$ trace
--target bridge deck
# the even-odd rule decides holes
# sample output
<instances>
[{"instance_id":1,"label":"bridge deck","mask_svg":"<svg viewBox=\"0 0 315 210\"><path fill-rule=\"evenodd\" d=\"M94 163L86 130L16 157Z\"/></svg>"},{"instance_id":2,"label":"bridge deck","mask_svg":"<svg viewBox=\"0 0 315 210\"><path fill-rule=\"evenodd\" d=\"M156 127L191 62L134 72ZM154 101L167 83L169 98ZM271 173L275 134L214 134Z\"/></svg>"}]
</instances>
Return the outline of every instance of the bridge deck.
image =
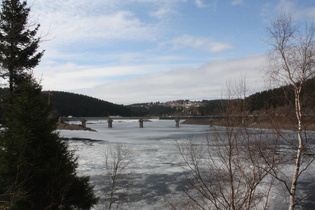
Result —
<instances>
[{"instance_id":1,"label":"bridge deck","mask_svg":"<svg viewBox=\"0 0 315 210\"><path fill-rule=\"evenodd\" d=\"M141 119L145 120L152 119L169 120L173 120L180 119L178 120L195 119L217 119L224 118L221 116L201 116L197 117L185 116L181 116L177 117L61 117L59 118L63 121L77 121L100 120L110 120L108 119L115 120L137 120Z\"/></svg>"},{"instance_id":2,"label":"bridge deck","mask_svg":"<svg viewBox=\"0 0 315 210\"><path fill-rule=\"evenodd\" d=\"M85 121L92 120L110 120L108 119L115 120L131 120L148 119L157 119L159 118L142 117L60 117L61 120L66 121L78 121L87 120Z\"/></svg>"}]
</instances>

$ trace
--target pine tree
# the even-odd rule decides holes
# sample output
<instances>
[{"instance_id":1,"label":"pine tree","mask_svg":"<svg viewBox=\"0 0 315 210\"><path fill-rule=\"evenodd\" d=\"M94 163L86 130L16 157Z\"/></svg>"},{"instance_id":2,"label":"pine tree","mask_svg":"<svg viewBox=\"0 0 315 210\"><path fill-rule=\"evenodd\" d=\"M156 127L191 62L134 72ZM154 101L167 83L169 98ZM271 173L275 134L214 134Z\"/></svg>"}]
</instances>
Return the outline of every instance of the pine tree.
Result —
<instances>
[{"instance_id":1,"label":"pine tree","mask_svg":"<svg viewBox=\"0 0 315 210\"><path fill-rule=\"evenodd\" d=\"M9 79L10 99L10 103L13 103L12 93L18 86L21 79L31 71L31 69L38 65L40 60L43 55L44 51L38 52L39 44L41 40L39 37L35 37L39 28L39 23L33 27L31 27L28 22L30 9L27 6L26 0L21 2L18 0L3 0L0 16L0 63L3 71L1 75L4 79Z\"/></svg>"},{"instance_id":2,"label":"pine tree","mask_svg":"<svg viewBox=\"0 0 315 210\"><path fill-rule=\"evenodd\" d=\"M0 63L2 68L1 77L9 79L10 95L10 105L6 111L4 123L5 128L0 132L0 209L89 209L99 200L94 196L92 188L89 184L89 177L79 177L76 172L77 161L73 153L69 151L66 143L55 133L56 119L50 118L51 108L40 98L41 86L33 79L31 70L39 63L44 51L38 52L40 38L36 37L39 25L35 25L32 30L28 22L29 10L26 1L12 0L3 0L0 16Z\"/></svg>"},{"instance_id":3,"label":"pine tree","mask_svg":"<svg viewBox=\"0 0 315 210\"><path fill-rule=\"evenodd\" d=\"M10 107L7 114L6 123L6 128L0 136L0 208L5 207L11 209L89 209L97 202L97 198L94 196L92 187L89 184L89 177L79 177L76 173L77 164L76 159L73 153L69 151L66 143L54 132L56 124L56 120L50 117L50 109L40 96L41 90L40 86L30 78L21 83L19 89L14 93L15 105Z\"/></svg>"}]
</instances>

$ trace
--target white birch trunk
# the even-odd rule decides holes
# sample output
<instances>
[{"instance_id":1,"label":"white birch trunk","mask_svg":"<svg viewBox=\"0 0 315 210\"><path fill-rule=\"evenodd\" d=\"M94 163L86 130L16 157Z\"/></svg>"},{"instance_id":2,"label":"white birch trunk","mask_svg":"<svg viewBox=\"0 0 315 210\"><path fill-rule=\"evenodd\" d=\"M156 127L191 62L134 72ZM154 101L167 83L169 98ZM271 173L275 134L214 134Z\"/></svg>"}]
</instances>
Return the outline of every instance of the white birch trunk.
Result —
<instances>
[{"instance_id":1,"label":"white birch trunk","mask_svg":"<svg viewBox=\"0 0 315 210\"><path fill-rule=\"evenodd\" d=\"M297 183L299 175L301 162L302 157L303 145L303 141L301 133L302 131L302 113L300 93L300 88L295 87L295 109L297 120L297 129L298 147L296 155L295 166L291 184L290 195L290 197L289 210L293 210L295 207L295 200Z\"/></svg>"}]
</instances>

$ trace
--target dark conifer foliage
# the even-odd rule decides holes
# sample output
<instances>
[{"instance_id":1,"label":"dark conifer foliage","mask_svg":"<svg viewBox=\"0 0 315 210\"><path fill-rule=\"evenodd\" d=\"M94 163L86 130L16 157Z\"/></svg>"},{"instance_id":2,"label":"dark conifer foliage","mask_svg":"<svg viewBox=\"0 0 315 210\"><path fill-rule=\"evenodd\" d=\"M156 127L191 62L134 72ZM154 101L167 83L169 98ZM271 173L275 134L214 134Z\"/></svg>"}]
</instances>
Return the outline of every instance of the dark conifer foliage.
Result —
<instances>
[{"instance_id":1,"label":"dark conifer foliage","mask_svg":"<svg viewBox=\"0 0 315 210\"><path fill-rule=\"evenodd\" d=\"M27 6L26 1L12 0L3 0L0 16L0 61L2 69L1 76L6 79L9 79L9 83L10 95L18 86L21 79L28 74L31 69L38 65L40 60L43 55L44 51L38 52L40 38L36 36L39 26L39 25L30 26L29 20L29 14L30 10ZM10 98L10 103L12 103L12 95Z\"/></svg>"},{"instance_id":2,"label":"dark conifer foliage","mask_svg":"<svg viewBox=\"0 0 315 210\"><path fill-rule=\"evenodd\" d=\"M60 116L65 116L88 117L103 117L119 115L122 116L133 116L134 114L129 108L125 106L112 103L91 97L67 92L55 91L50 91L50 100L53 108L58 112ZM47 100L48 95L46 94L42 96Z\"/></svg>"},{"instance_id":3,"label":"dark conifer foliage","mask_svg":"<svg viewBox=\"0 0 315 210\"><path fill-rule=\"evenodd\" d=\"M214 100L206 101L204 100L205 105L204 107L200 107L198 108L201 115L219 115L221 113L220 109L226 104L226 100L222 100L224 99L220 100Z\"/></svg>"},{"instance_id":4,"label":"dark conifer foliage","mask_svg":"<svg viewBox=\"0 0 315 210\"><path fill-rule=\"evenodd\" d=\"M74 154L68 150L67 144L59 138L58 134L54 132L56 124L56 119L49 117L51 112L45 101L41 100L41 89L39 85L33 82L20 85L18 90L14 92L15 105L10 106L6 116L5 123L6 127L0 136L0 210L4 207L11 209L90 209L97 201L90 186L88 177L79 177L76 173L77 163Z\"/></svg>"},{"instance_id":5,"label":"dark conifer foliage","mask_svg":"<svg viewBox=\"0 0 315 210\"><path fill-rule=\"evenodd\" d=\"M294 92L292 86L285 86L281 87L260 92L253 94L246 98L250 111L254 111L267 110L272 108L276 108L288 106L294 106ZM315 103L314 99L315 95L315 78L312 78L306 81L305 80L303 91L301 95L303 101L303 105L307 112L311 113L311 112L315 113Z\"/></svg>"},{"instance_id":6,"label":"dark conifer foliage","mask_svg":"<svg viewBox=\"0 0 315 210\"><path fill-rule=\"evenodd\" d=\"M52 118L51 109L41 97L41 87L32 77L32 69L39 63L44 51L38 52L40 38L36 37L39 26L30 24L28 19L30 10L27 6L26 1L12 0L2 0L0 16L0 54L1 76L9 81L9 106L7 102L7 94L4 90L4 95L1 99L1 119L2 128L0 132L0 209L89 209L98 201L94 195L92 188L89 184L89 177L80 177L76 174L77 162L75 156L68 148L66 143L61 140L55 131L56 119Z\"/></svg>"}]
</instances>

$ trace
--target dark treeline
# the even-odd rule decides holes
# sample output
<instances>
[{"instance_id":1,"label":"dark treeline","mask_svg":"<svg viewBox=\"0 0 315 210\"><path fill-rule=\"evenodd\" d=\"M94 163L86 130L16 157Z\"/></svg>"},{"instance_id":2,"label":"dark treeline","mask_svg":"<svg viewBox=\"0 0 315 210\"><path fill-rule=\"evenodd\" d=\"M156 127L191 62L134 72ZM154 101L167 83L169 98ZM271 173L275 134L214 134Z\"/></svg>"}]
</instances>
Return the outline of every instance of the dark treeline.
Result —
<instances>
[{"instance_id":1,"label":"dark treeline","mask_svg":"<svg viewBox=\"0 0 315 210\"><path fill-rule=\"evenodd\" d=\"M201 116L212 115L217 115L221 112L221 108L226 104L226 100L220 99L222 100L204 100L203 102L205 105L201 107L198 108L199 112Z\"/></svg>"},{"instance_id":2,"label":"dark treeline","mask_svg":"<svg viewBox=\"0 0 315 210\"><path fill-rule=\"evenodd\" d=\"M104 117L116 115L125 116L134 116L133 112L127 107L125 106L112 103L91 97L83 95L66 92L50 91L50 100L53 108L58 112L59 116L66 116L89 117ZM48 102L48 94L43 94L43 96Z\"/></svg>"},{"instance_id":3,"label":"dark treeline","mask_svg":"<svg viewBox=\"0 0 315 210\"><path fill-rule=\"evenodd\" d=\"M251 113L257 113L264 112L272 110L280 110L285 107L290 106L294 106L294 98L294 94L292 86L284 86L282 87L258 92L249 96L245 99L247 108ZM303 98L302 98L304 106L303 108L309 112L314 114L315 106L315 77L307 81L304 86L304 91L302 94ZM220 113L220 109L224 107L227 101L225 100L211 100L209 101L203 101L205 105L203 107L199 107L199 113L202 115L215 115Z\"/></svg>"},{"instance_id":4,"label":"dark treeline","mask_svg":"<svg viewBox=\"0 0 315 210\"><path fill-rule=\"evenodd\" d=\"M57 110L60 116L82 116L101 117L110 115L111 116L115 115L126 116L159 116L182 115L193 115L198 116L215 115L219 114L221 109L227 104L227 101L222 99L214 100L203 100L202 102L204 106L187 108L181 107L164 106L159 104L154 104L150 106L127 106L119 105L83 95L65 92L53 91L51 93L51 102L54 109ZM291 86L285 86L283 87L277 88L259 92L251 95L246 98L246 104L251 113L256 113L265 112L272 109L279 109L282 107L291 106L290 101L294 101L294 95ZM306 109L314 110L315 104L314 97L315 99L315 78L308 80L305 84L306 88L304 90L308 91L307 97L303 98ZM47 94L43 94L43 96L47 101Z\"/></svg>"},{"instance_id":5,"label":"dark treeline","mask_svg":"<svg viewBox=\"0 0 315 210\"><path fill-rule=\"evenodd\" d=\"M257 111L264 111L272 109L277 109L282 108L288 106L294 106L294 93L292 86L284 86L282 87L268 90L260 92L253 94L246 98L247 103L250 111L252 112ZM301 95L302 97L304 107L303 108L307 110L314 110L315 107L315 103L314 99L315 95L315 77L306 81L304 85L303 91Z\"/></svg>"},{"instance_id":6,"label":"dark treeline","mask_svg":"<svg viewBox=\"0 0 315 210\"><path fill-rule=\"evenodd\" d=\"M126 106L116 104L105 101L91 97L79 94L72 93L59 91L43 91L42 94L42 99L48 102L50 96L50 103L55 113L59 116L65 116L88 117L103 117L119 115L122 116L134 116L135 114L131 109ZM0 94L2 101L2 108L8 105L9 88L0 88Z\"/></svg>"},{"instance_id":7,"label":"dark treeline","mask_svg":"<svg viewBox=\"0 0 315 210\"><path fill-rule=\"evenodd\" d=\"M132 105L128 106L120 105L80 94L58 91L50 91L50 101L53 109L60 116L94 117L121 116L154 116L187 115L201 116L214 115L218 115L227 102L228 101L222 99L214 100L203 100L202 102L203 106L187 108L181 107L164 106L160 104L153 104L149 106L134 106ZM294 97L292 87L288 86L284 86L284 87L272 89L256 93L249 96L245 99L248 110L252 113L256 113L265 112L269 110L278 110L284 107L294 105L289 103L289 101L293 101ZM314 97L315 99L315 80L314 78L307 81L305 90L308 92L307 97L303 98L307 110L314 110L315 104ZM0 89L1 98L5 101L6 96L8 96L8 89ZM42 98L48 102L48 92L42 93Z\"/></svg>"}]
</instances>

